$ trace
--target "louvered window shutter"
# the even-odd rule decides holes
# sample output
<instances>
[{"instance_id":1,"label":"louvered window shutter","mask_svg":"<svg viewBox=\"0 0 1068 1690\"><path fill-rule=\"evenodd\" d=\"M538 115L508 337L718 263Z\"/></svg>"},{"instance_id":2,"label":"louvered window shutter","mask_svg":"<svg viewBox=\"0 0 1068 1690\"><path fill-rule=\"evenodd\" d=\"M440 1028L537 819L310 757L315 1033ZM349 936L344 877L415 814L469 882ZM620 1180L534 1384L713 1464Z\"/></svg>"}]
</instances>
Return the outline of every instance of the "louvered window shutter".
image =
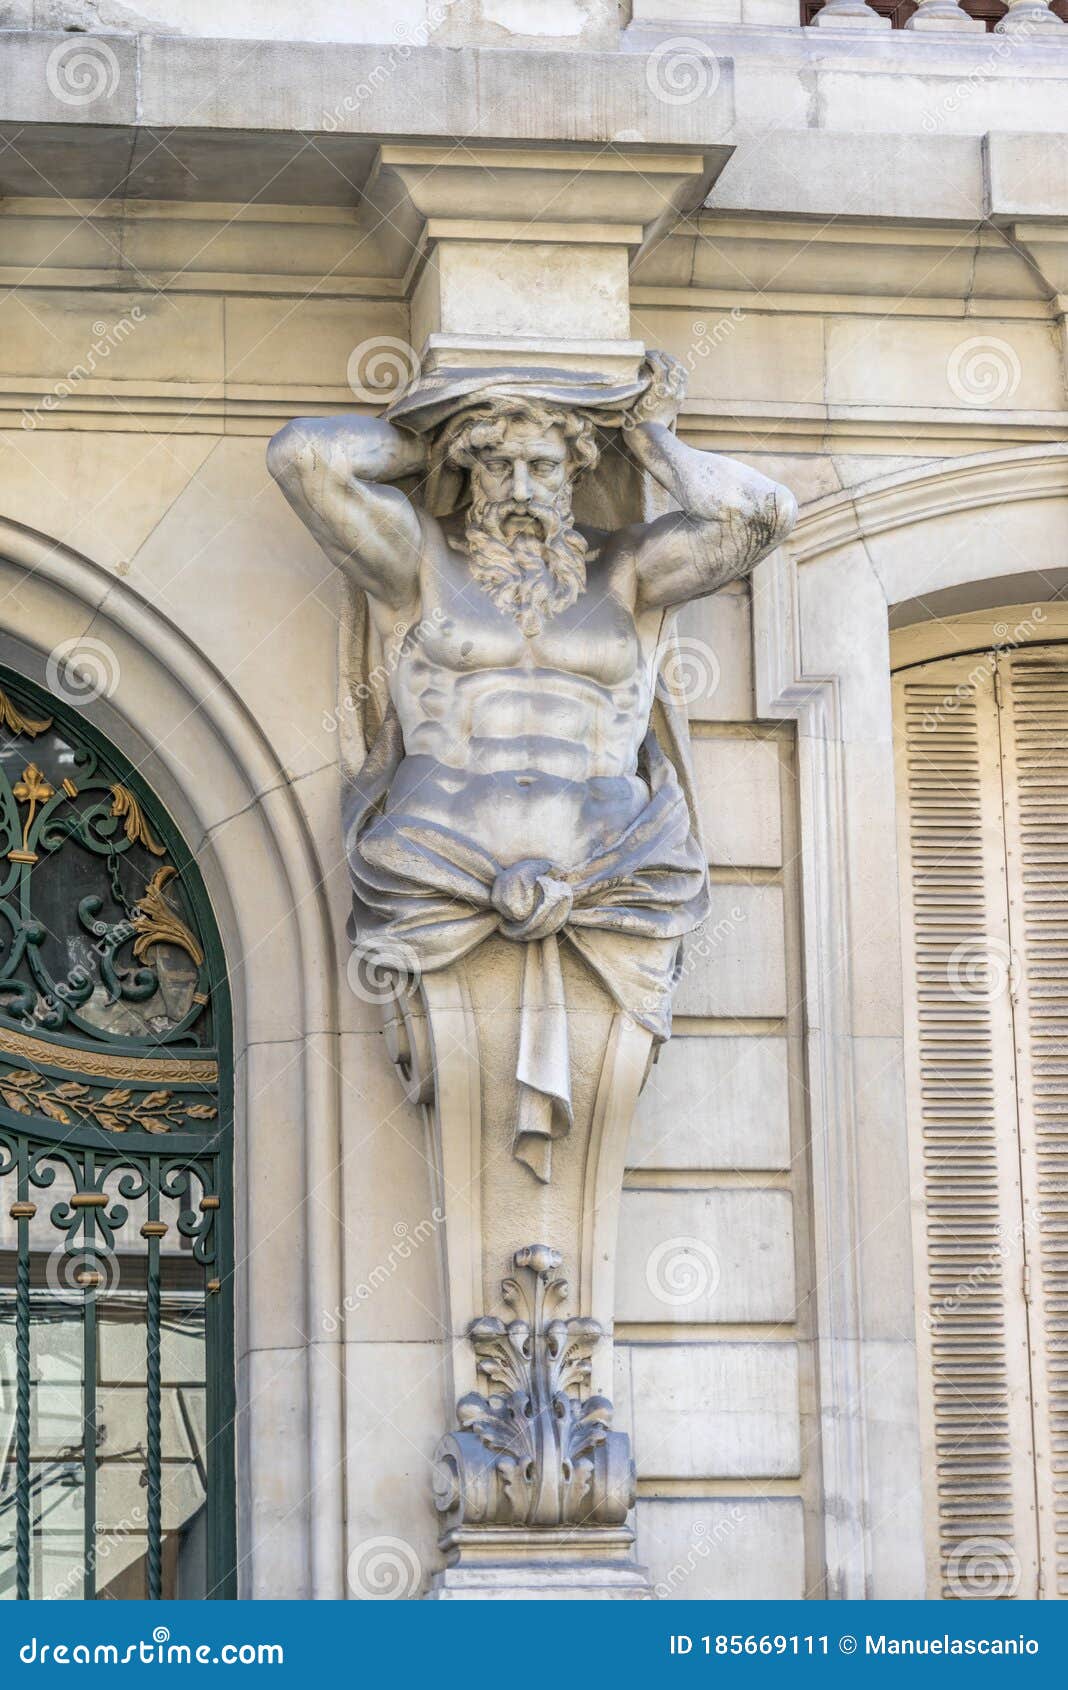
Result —
<instances>
[{"instance_id":1,"label":"louvered window shutter","mask_svg":"<svg viewBox=\"0 0 1068 1690\"><path fill-rule=\"evenodd\" d=\"M1012 947L1024 1234L1027 1271L1025 1289L1030 1348L1035 1446L1035 1482L1042 1595L1068 1597L1068 648L1049 646L1022 649L999 659L1007 873Z\"/></svg>"},{"instance_id":2,"label":"louvered window shutter","mask_svg":"<svg viewBox=\"0 0 1068 1690\"><path fill-rule=\"evenodd\" d=\"M950 1598L1032 1596L1039 1590L1027 1308L1024 1295L1025 1239L1011 970L1012 951L1005 846L1001 756L994 665L980 653L917 666L895 676L895 718L907 1008L908 1109L912 1176L929 1596Z\"/></svg>"}]
</instances>

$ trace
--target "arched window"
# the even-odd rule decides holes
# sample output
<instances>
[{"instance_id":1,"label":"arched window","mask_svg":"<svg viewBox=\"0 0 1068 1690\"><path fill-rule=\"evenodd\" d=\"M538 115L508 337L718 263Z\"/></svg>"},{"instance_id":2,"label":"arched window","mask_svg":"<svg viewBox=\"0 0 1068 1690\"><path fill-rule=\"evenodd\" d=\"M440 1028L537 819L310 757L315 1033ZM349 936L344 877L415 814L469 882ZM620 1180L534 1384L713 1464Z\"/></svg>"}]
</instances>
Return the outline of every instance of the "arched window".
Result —
<instances>
[{"instance_id":1,"label":"arched window","mask_svg":"<svg viewBox=\"0 0 1068 1690\"><path fill-rule=\"evenodd\" d=\"M233 1597L232 1070L230 1013L222 949L197 866L174 826L132 767L76 714L26 681L0 668L0 1595L24 1598Z\"/></svg>"}]
</instances>

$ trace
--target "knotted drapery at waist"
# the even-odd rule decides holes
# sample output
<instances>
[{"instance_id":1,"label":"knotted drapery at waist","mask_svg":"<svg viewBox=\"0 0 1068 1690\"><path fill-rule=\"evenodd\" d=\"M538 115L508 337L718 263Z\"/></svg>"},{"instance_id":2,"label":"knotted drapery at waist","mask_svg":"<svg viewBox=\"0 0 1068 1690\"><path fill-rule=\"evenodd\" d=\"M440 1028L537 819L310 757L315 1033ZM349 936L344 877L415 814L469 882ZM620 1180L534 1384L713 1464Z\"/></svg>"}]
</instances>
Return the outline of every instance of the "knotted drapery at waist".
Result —
<instances>
[{"instance_id":1,"label":"knotted drapery at waist","mask_svg":"<svg viewBox=\"0 0 1068 1690\"><path fill-rule=\"evenodd\" d=\"M641 750L650 801L613 841L577 867L563 869L540 857L502 865L458 824L454 829L403 811L382 813L378 807L402 755L399 721L385 721L346 817L346 845L354 895L353 934L358 950L385 968L409 955L421 971L435 971L458 961L494 933L525 945L517 1079L519 1091L513 1150L543 1182L551 1176L551 1142L571 1130L572 1114L566 997L558 947L561 935L577 950L620 1007L658 1039L667 1039L680 938L703 922L709 908L707 868L676 773L650 729Z\"/></svg>"},{"instance_id":2,"label":"knotted drapery at waist","mask_svg":"<svg viewBox=\"0 0 1068 1690\"><path fill-rule=\"evenodd\" d=\"M544 859L525 859L498 872L490 892L490 901L500 917L499 930L505 938L524 941L542 940L559 932L569 920L574 902L572 890L566 881L553 875L551 863Z\"/></svg>"}]
</instances>

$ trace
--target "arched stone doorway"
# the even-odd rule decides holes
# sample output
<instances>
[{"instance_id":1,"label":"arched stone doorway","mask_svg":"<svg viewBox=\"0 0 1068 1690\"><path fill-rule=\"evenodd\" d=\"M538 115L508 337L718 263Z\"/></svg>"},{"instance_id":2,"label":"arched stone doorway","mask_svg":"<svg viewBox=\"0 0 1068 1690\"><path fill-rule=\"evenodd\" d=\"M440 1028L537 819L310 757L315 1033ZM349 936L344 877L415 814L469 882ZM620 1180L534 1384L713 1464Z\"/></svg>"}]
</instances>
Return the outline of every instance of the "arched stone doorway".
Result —
<instances>
[{"instance_id":1,"label":"arched stone doorway","mask_svg":"<svg viewBox=\"0 0 1068 1690\"><path fill-rule=\"evenodd\" d=\"M102 642L110 653L112 682L79 711L144 776L196 859L226 953L234 1032L235 1331L237 1512L237 1588L239 1596L338 1598L344 1591L343 1393L340 1338L317 1315L341 1305L337 1024L339 970L321 863L279 756L224 677L175 625L108 572L73 551L13 522L0 520L0 664L48 690L48 659L69 642Z\"/></svg>"}]
</instances>

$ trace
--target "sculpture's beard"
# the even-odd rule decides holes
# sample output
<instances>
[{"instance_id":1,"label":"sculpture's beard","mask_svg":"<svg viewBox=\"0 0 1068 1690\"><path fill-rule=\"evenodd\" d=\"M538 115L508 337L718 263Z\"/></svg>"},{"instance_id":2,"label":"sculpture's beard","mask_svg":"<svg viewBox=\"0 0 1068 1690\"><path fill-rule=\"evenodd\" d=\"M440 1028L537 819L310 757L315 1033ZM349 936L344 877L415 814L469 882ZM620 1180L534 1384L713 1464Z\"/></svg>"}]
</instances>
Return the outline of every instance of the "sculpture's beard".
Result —
<instances>
[{"instance_id":1,"label":"sculpture's beard","mask_svg":"<svg viewBox=\"0 0 1068 1690\"><path fill-rule=\"evenodd\" d=\"M569 499L554 503L533 502L520 506L511 500L493 501L476 493L468 510L466 536L471 573L501 610L514 616L526 638L541 633L546 621L575 602L586 586L586 542L571 523Z\"/></svg>"}]
</instances>

